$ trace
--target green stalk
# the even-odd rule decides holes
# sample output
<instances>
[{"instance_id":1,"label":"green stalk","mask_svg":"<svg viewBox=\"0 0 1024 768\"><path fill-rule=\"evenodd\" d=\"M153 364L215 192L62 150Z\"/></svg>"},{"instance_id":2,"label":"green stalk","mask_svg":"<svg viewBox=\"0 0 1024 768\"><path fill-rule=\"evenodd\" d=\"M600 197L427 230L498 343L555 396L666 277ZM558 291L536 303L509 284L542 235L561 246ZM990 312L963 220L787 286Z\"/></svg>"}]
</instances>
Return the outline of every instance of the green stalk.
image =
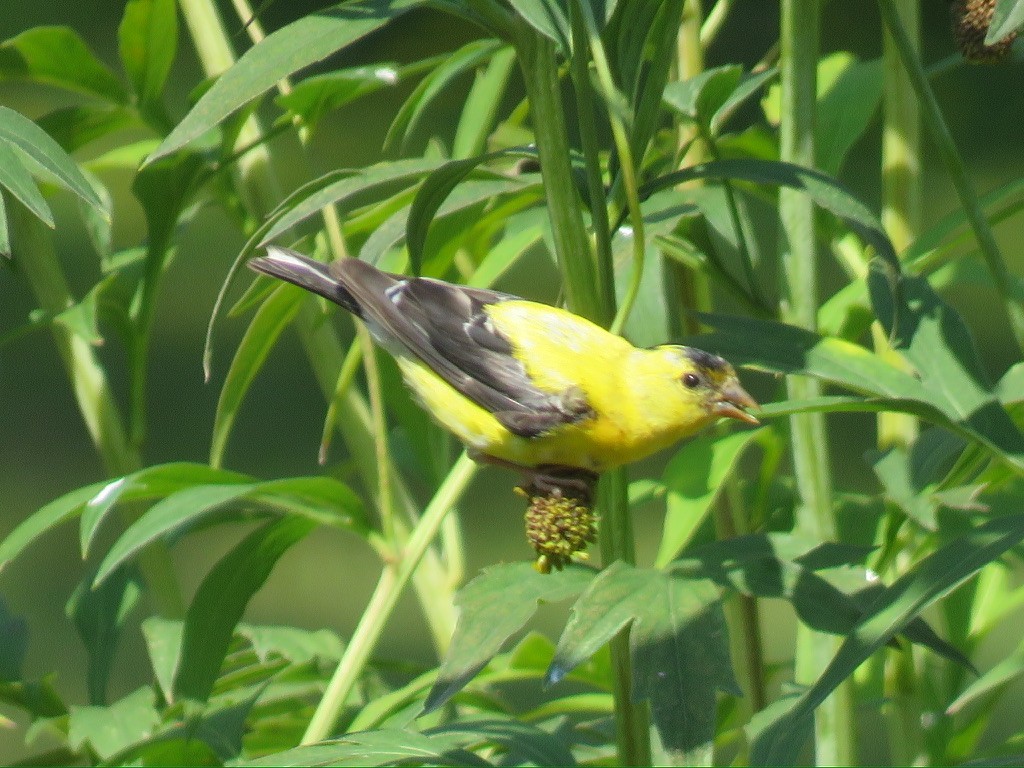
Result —
<instances>
[{"instance_id":1,"label":"green stalk","mask_svg":"<svg viewBox=\"0 0 1024 768\"><path fill-rule=\"evenodd\" d=\"M615 306L598 276L611 274L611 264L597 264L584 226L570 166L570 147L562 102L554 44L525 25L517 31L515 46L526 84L556 250L570 309L605 326L611 323ZM628 630L624 630L610 644L613 669L613 692L616 712L618 759L624 765L644 765L650 762L649 717L646 706L633 703ZM598 504L602 512L600 540L603 564L607 566L616 559L635 562L632 532L626 495L626 475L624 470L617 470L602 477ZM593 49L594 37L588 33L589 48ZM577 5L574 12L587 11L583 6ZM586 99L590 89L576 96ZM576 55L585 56L585 51L577 49ZM624 158L632 164L628 152ZM576 24L586 20L582 15Z\"/></svg>"},{"instance_id":2,"label":"green stalk","mask_svg":"<svg viewBox=\"0 0 1024 768\"><path fill-rule=\"evenodd\" d=\"M927 75L915 50L913 42L900 20L895 0L878 0L882 20L905 70L922 109L922 117L939 151L940 157L950 177L997 289L1003 299L1010 326L1019 347L1024 350L1024 306L1013 298L1014 292L1011 279L1002 255L980 203L967 175L966 169L930 85Z\"/></svg>"},{"instance_id":3,"label":"green stalk","mask_svg":"<svg viewBox=\"0 0 1024 768\"><path fill-rule=\"evenodd\" d=\"M443 520L465 491L477 470L477 465L463 453L428 505L396 561L388 564L384 569L374 593L354 632L302 739L304 745L319 742L330 736L345 703L396 606L401 593L437 534Z\"/></svg>"},{"instance_id":4,"label":"green stalk","mask_svg":"<svg viewBox=\"0 0 1024 768\"><path fill-rule=\"evenodd\" d=\"M814 134L816 95L816 70L819 51L819 6L817 0L783 0L781 7L780 66L782 101L780 132L780 159L809 167L815 165ZM800 501L795 527L816 542L834 541L835 529L832 508L832 485L824 419L820 414L799 414L791 417L793 462ZM806 195L785 188L779 192L780 219L785 238L783 260L786 301L782 311L786 322L810 329L815 329L818 300L813 204ZM815 712L816 760L817 765L847 765L854 761L850 691L846 683ZM796 683L809 686L818 679L837 649L837 640L832 636L817 634L800 623L795 656ZM790 377L787 381L788 398L795 400L811 399L820 395L819 383L808 377Z\"/></svg>"},{"instance_id":5,"label":"green stalk","mask_svg":"<svg viewBox=\"0 0 1024 768\"><path fill-rule=\"evenodd\" d=\"M611 308L606 306L599 291L598 271L583 220L573 179L570 158L570 147L563 108L554 43L528 26L517 28L514 44L523 74L531 110L545 193L557 258L563 281L568 307L574 312L607 327L611 320Z\"/></svg>"},{"instance_id":6,"label":"green stalk","mask_svg":"<svg viewBox=\"0 0 1024 768\"><path fill-rule=\"evenodd\" d=\"M890 33L884 35L883 62L882 205L881 220L898 254L914 243L921 230L921 159L919 107L911 80L901 61L900 52ZM894 764L915 765L926 759L921 721L922 711L915 670L915 655L911 647L901 652L885 654L882 669L884 676L884 694L891 716L886 717L890 751ZM883 450L893 445L910 446L918 436L918 421L908 414L882 413L878 417L878 446ZM919 0L896 0L900 26L913 51L914 62L920 59ZM891 346L887 335L876 322L872 328L876 352L899 368L908 369L906 361ZM896 575L909 565L908 555L901 555L894 562Z\"/></svg>"},{"instance_id":7,"label":"green stalk","mask_svg":"<svg viewBox=\"0 0 1024 768\"><path fill-rule=\"evenodd\" d=\"M51 327L57 349L73 388L77 404L88 432L108 474L113 477L131 473L142 466L141 458L128 436L121 413L102 365L88 342L62 323L52 322ZM14 198L8 198L9 216L18 264L34 293L41 309L48 315L56 315L75 304L55 251L50 230ZM138 563L157 611L166 618L184 617L184 607L169 552L163 543L154 543L140 553ZM119 504L118 509L126 526L134 522L138 517Z\"/></svg>"}]
</instances>

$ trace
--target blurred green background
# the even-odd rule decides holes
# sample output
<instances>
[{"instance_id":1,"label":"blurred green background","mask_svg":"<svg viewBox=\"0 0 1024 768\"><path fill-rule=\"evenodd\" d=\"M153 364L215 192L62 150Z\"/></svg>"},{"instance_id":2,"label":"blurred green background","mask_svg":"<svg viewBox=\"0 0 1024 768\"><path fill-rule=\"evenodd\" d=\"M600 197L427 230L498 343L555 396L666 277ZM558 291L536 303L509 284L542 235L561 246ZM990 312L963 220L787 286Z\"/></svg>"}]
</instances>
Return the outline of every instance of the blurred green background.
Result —
<instances>
[{"instance_id":1,"label":"blurred green background","mask_svg":"<svg viewBox=\"0 0 1024 768\"><path fill-rule=\"evenodd\" d=\"M150 359L149 432L145 463L206 460L219 388L244 325L223 321L216 337L213 379L204 385L201 367L203 336L216 293L243 240L220 210L203 210L184 234L160 297ZM103 475L79 416L64 372L47 332L37 331L0 347L0 537L46 502ZM294 339L286 335L250 392L230 444L226 466L265 477L314 474L325 404ZM248 610L248 621L331 628L346 638L359 616L379 573L376 557L363 545L334 531L324 531L289 552ZM39 543L0 574L0 595L13 613L26 617L31 632L26 676L57 672L59 688L73 701L84 701L84 652L64 614L64 604L81 575L76 526L68 526ZM1022 174L1021 131L1024 121L1020 57L998 69L957 66L933 80L944 112L981 193ZM522 500L509 493L515 477L488 467L467 494L462 517L469 548L468 576L495 559L524 559L530 554L522 536ZM404 86L367 98L327 119L313 143L314 172L374 162L390 119L412 86ZM0 16L0 40L39 24L63 24L75 28L107 63L116 68L116 33L124 3L112 0L75 4L7 0ZM473 30L438 14L413 13L324 66L414 59L451 49L475 36ZM707 64L757 61L774 40L778 13L775 2L739 1ZM880 55L880 26L873 3L832 2L824 12L823 51L848 50L865 59ZM981 287L949 297L971 324L991 373L998 377L1010 362L1009 332L986 312L987 292ZM79 296L95 281L99 269L71 201L56 201L58 251ZM831 423L839 481L846 488L872 482L860 455L873 444L870 416L836 416ZM240 537L237 529L220 528L198 535L174 552L185 590L195 588L208 566ZM413 601L408 599L381 646L381 655L428 662L431 646ZM878 127L862 139L845 166L842 179L874 208L878 197ZM104 177L115 196L115 248L142 241L146 224L130 192L130 175ZM35 118L73 99L60 91L0 80L0 103ZM0 267L0 335L25 323L34 301L17 272ZM947 2L929 2L923 24L924 60L932 63L952 54ZM140 635L129 632L110 689L114 697L137 687L149 674ZM171 85L179 119L201 74L183 29ZM937 161L925 166L925 226L955 207L949 183ZM420 132L421 145L432 132L446 135L461 94L453 91L431 111ZM636 523L642 558L652 550L660 521L657 508L639 510ZM270 30L317 6L310 2L272 3L263 20ZM1022 239L1013 221L996 230L1012 269L1020 272ZM554 281L543 282L550 294L541 296L522 268L501 286L541 300L554 300ZM21 731L0 731L0 761L8 762L24 752ZM770 641L781 659L791 650L791 620ZM116 375L122 370L116 343L99 351ZM635 469L633 476L658 472L659 459ZM767 383L753 380L755 395L766 395ZM297 151L286 137L277 151ZM561 611L548 608L551 628ZM225 18L235 18L227 3L222 3ZM302 180L298 160L293 185ZM237 31L238 47L247 40ZM90 146L93 155L106 147Z\"/></svg>"}]
</instances>

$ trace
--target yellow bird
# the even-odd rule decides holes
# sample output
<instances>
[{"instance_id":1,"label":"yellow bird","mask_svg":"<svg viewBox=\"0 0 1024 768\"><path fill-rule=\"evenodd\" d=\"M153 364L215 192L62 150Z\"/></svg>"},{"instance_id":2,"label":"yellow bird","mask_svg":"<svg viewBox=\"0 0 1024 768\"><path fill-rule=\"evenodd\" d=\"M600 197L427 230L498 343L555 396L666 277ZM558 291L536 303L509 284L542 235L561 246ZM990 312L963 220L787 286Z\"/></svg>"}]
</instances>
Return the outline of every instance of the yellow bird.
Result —
<instances>
[{"instance_id":1,"label":"yellow bird","mask_svg":"<svg viewBox=\"0 0 1024 768\"><path fill-rule=\"evenodd\" d=\"M395 357L408 386L433 418L465 444L474 458L517 467L534 476L547 473L564 480L567 471L580 471L585 476L636 461L699 431L723 416L755 424L759 421L746 410L758 405L741 386L731 365L720 357L698 349L674 345L643 349L568 311L499 292L457 285L434 279L389 274L353 257L326 265L289 249L269 246L265 257L253 258L248 265L259 272L287 281L335 302L364 321L374 338Z\"/></svg>"}]
</instances>

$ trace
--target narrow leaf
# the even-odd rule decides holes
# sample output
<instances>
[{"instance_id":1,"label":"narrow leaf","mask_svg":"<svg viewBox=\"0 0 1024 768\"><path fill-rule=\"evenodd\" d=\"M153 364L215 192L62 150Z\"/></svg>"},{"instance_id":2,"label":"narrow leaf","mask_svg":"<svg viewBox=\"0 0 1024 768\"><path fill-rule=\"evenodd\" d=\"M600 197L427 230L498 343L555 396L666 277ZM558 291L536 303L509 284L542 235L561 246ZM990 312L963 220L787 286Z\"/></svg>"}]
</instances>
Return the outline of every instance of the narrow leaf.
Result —
<instances>
[{"instance_id":1,"label":"narrow leaf","mask_svg":"<svg viewBox=\"0 0 1024 768\"><path fill-rule=\"evenodd\" d=\"M209 697L227 651L233 633L250 599L264 584L279 559L288 549L307 535L316 526L312 521L291 517L274 521L256 530L217 563L204 580L187 612L180 661L174 683L175 697L203 701Z\"/></svg>"},{"instance_id":2,"label":"narrow leaf","mask_svg":"<svg viewBox=\"0 0 1024 768\"><path fill-rule=\"evenodd\" d=\"M6 189L13 197L19 201L37 218L49 227L54 229L55 221L48 204L20 158L7 142L0 140L0 186Z\"/></svg>"},{"instance_id":3,"label":"narrow leaf","mask_svg":"<svg viewBox=\"0 0 1024 768\"><path fill-rule=\"evenodd\" d=\"M227 117L296 71L322 60L362 38L413 8L423 4L423 0L357 0L312 13L272 33L243 54L236 63L220 77L150 157L148 162L152 162L182 148L216 126Z\"/></svg>"},{"instance_id":4,"label":"narrow leaf","mask_svg":"<svg viewBox=\"0 0 1024 768\"><path fill-rule=\"evenodd\" d=\"M222 464L230 433L246 393L281 334L298 312L307 294L293 286L281 284L259 308L238 347L219 396L211 441L210 460L211 465L218 466Z\"/></svg>"},{"instance_id":5,"label":"narrow leaf","mask_svg":"<svg viewBox=\"0 0 1024 768\"><path fill-rule=\"evenodd\" d=\"M17 526L0 544L0 569L43 534L80 514L87 503L107 486L107 482L99 482L72 491L47 504Z\"/></svg>"},{"instance_id":6,"label":"narrow leaf","mask_svg":"<svg viewBox=\"0 0 1024 768\"><path fill-rule=\"evenodd\" d=\"M76 195L107 218L111 215L80 169L61 147L36 124L17 112L6 107L0 106L0 142L6 141L36 162L51 175L56 183Z\"/></svg>"},{"instance_id":7,"label":"narrow leaf","mask_svg":"<svg viewBox=\"0 0 1024 768\"><path fill-rule=\"evenodd\" d=\"M97 58L77 32L67 26L39 26L31 28L0 44L0 79L20 78L77 91L119 104L127 103L127 95L121 82L111 70Z\"/></svg>"},{"instance_id":8,"label":"narrow leaf","mask_svg":"<svg viewBox=\"0 0 1024 768\"><path fill-rule=\"evenodd\" d=\"M162 101L165 84L175 57L178 34L178 24L175 1L171 0L128 0L118 32L120 57L142 111L147 114L163 117Z\"/></svg>"}]
</instances>

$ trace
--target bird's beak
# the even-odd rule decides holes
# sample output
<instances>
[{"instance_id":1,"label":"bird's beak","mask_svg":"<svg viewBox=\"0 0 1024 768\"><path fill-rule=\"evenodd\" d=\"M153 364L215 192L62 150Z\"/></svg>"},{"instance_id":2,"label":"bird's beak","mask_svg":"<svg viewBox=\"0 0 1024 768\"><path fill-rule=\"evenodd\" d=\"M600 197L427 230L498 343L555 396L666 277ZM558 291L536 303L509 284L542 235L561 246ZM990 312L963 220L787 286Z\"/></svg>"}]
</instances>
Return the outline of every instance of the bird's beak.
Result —
<instances>
[{"instance_id":1,"label":"bird's beak","mask_svg":"<svg viewBox=\"0 0 1024 768\"><path fill-rule=\"evenodd\" d=\"M719 416L737 419L755 425L760 423L756 417L749 413L745 409L759 407L757 402L742 387L737 381L733 380L726 383L719 391L719 399L714 402L711 408L712 412Z\"/></svg>"}]
</instances>

